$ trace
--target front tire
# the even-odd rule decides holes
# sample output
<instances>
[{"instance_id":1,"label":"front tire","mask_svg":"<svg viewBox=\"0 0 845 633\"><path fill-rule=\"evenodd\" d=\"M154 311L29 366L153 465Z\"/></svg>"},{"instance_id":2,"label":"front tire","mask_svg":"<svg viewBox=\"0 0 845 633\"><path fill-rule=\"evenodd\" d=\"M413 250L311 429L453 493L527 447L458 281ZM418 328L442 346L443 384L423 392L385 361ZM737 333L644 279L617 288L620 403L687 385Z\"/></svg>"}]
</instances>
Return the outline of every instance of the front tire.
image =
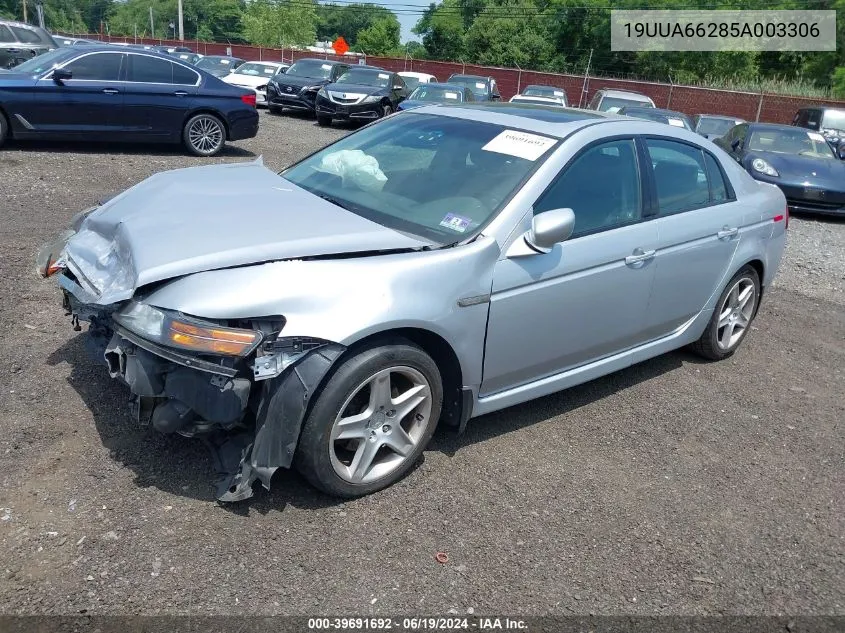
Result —
<instances>
[{"instance_id":1,"label":"front tire","mask_svg":"<svg viewBox=\"0 0 845 633\"><path fill-rule=\"evenodd\" d=\"M270 105L268 105L268 110L270 114L277 115L281 115L283 110L281 107Z\"/></svg>"},{"instance_id":2,"label":"front tire","mask_svg":"<svg viewBox=\"0 0 845 633\"><path fill-rule=\"evenodd\" d=\"M193 154L197 156L209 157L218 154L225 145L226 134L225 127L222 121L214 115L206 113L201 113L190 118L186 123L183 130L183 141L188 150Z\"/></svg>"},{"instance_id":3,"label":"front tire","mask_svg":"<svg viewBox=\"0 0 845 633\"><path fill-rule=\"evenodd\" d=\"M325 386L307 417L303 427L295 459L296 467L313 486L330 495L349 498L366 495L389 486L399 480L418 460L434 432L441 411L443 392L440 372L432 359L420 348L407 341L401 340L391 344L375 344L342 361Z\"/></svg>"},{"instance_id":4,"label":"front tire","mask_svg":"<svg viewBox=\"0 0 845 633\"><path fill-rule=\"evenodd\" d=\"M388 101L382 104L381 114L379 118L384 118L388 116L393 113L393 109L391 104Z\"/></svg>"},{"instance_id":5,"label":"front tire","mask_svg":"<svg viewBox=\"0 0 845 633\"><path fill-rule=\"evenodd\" d=\"M728 283L719 298L710 321L702 336L691 346L695 352L709 360L723 360L733 355L747 334L756 313L760 296L760 280L757 272L752 266L746 265Z\"/></svg>"},{"instance_id":6,"label":"front tire","mask_svg":"<svg viewBox=\"0 0 845 633\"><path fill-rule=\"evenodd\" d=\"M319 114L316 118L318 125L322 127L327 127L331 126L332 122L331 117L319 116Z\"/></svg>"}]
</instances>

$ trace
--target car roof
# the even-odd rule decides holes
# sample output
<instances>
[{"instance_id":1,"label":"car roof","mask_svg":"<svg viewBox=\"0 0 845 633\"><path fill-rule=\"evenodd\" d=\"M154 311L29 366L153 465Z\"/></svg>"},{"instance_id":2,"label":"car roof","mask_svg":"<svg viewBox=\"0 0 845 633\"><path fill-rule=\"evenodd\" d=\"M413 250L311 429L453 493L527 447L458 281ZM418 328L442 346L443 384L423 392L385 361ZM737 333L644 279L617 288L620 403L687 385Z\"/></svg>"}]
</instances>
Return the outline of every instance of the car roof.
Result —
<instances>
[{"instance_id":1,"label":"car roof","mask_svg":"<svg viewBox=\"0 0 845 633\"><path fill-rule=\"evenodd\" d=\"M350 71L355 69L373 71L377 71L382 73L386 73L391 72L381 67L370 65L351 65L349 69Z\"/></svg>"},{"instance_id":2,"label":"car roof","mask_svg":"<svg viewBox=\"0 0 845 633\"><path fill-rule=\"evenodd\" d=\"M35 30L41 27L22 22L17 21L11 20L0 19L0 24L8 25L18 27L26 28L31 30Z\"/></svg>"},{"instance_id":3,"label":"car roof","mask_svg":"<svg viewBox=\"0 0 845 633\"><path fill-rule=\"evenodd\" d=\"M183 62L171 54L162 53L153 49L143 49L129 48L122 46L116 46L112 44L94 44L94 45L76 48L72 47L67 47L67 56L81 55L85 55L98 52L119 52L125 54L143 54L178 63Z\"/></svg>"},{"instance_id":4,"label":"car roof","mask_svg":"<svg viewBox=\"0 0 845 633\"><path fill-rule=\"evenodd\" d=\"M707 114L696 114L695 116L699 118L709 118L725 120L736 121L740 121L745 122L745 120L740 117L734 117L725 115Z\"/></svg>"},{"instance_id":5,"label":"car roof","mask_svg":"<svg viewBox=\"0 0 845 633\"><path fill-rule=\"evenodd\" d=\"M541 134L562 137L592 123L597 123L609 120L623 121L627 118L586 110L515 103L492 103L466 102L445 107L438 105L426 106L415 108L413 112L423 114L427 113L496 124L505 127L525 130ZM656 123L654 125L664 126L666 124Z\"/></svg>"},{"instance_id":6,"label":"car roof","mask_svg":"<svg viewBox=\"0 0 845 633\"><path fill-rule=\"evenodd\" d=\"M491 77L487 76L459 73L453 73L449 78L458 77L467 78L469 79L486 81L491 79Z\"/></svg>"},{"instance_id":7,"label":"car roof","mask_svg":"<svg viewBox=\"0 0 845 633\"><path fill-rule=\"evenodd\" d=\"M293 61L296 63L302 61L317 62L322 64L339 65L348 65L348 62L342 61L344 62L339 61L322 59L318 58L305 57Z\"/></svg>"},{"instance_id":8,"label":"car roof","mask_svg":"<svg viewBox=\"0 0 845 633\"><path fill-rule=\"evenodd\" d=\"M560 97L533 95L516 94L511 99L526 100L535 100L543 102L554 103L559 103Z\"/></svg>"},{"instance_id":9,"label":"car roof","mask_svg":"<svg viewBox=\"0 0 845 633\"><path fill-rule=\"evenodd\" d=\"M397 72L400 76L421 77L433 77L434 75L428 73L424 73L412 71L401 71Z\"/></svg>"},{"instance_id":10,"label":"car roof","mask_svg":"<svg viewBox=\"0 0 845 633\"><path fill-rule=\"evenodd\" d=\"M545 89L560 90L564 90L557 86L546 84L531 84L527 85L523 88L523 91L529 89Z\"/></svg>"},{"instance_id":11,"label":"car roof","mask_svg":"<svg viewBox=\"0 0 845 633\"><path fill-rule=\"evenodd\" d=\"M603 88L598 91L602 93L606 96L624 98L631 98L645 102L647 101L651 101L651 98L641 93L620 89Z\"/></svg>"},{"instance_id":12,"label":"car roof","mask_svg":"<svg viewBox=\"0 0 845 633\"><path fill-rule=\"evenodd\" d=\"M807 129L784 124L763 123L757 122L748 122L749 129L760 130L770 130L793 131L797 130L804 131Z\"/></svg>"},{"instance_id":13,"label":"car roof","mask_svg":"<svg viewBox=\"0 0 845 633\"><path fill-rule=\"evenodd\" d=\"M624 113L633 112L639 112L653 114L655 113L670 116L677 116L686 117L687 115L682 112L659 108L632 106L623 106Z\"/></svg>"}]
</instances>

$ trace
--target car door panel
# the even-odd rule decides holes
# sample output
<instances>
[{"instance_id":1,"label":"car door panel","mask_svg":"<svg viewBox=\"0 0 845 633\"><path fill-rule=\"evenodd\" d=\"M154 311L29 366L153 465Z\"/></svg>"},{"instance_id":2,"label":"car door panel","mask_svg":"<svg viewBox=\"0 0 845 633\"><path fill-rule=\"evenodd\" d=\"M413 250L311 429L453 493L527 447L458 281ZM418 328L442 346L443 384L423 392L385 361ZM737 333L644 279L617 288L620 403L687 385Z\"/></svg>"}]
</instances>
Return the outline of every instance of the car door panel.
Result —
<instances>
[{"instance_id":1,"label":"car door panel","mask_svg":"<svg viewBox=\"0 0 845 633\"><path fill-rule=\"evenodd\" d=\"M50 75L36 81L32 90L33 97L24 115L31 126L34 134L52 138L71 138L82 137L92 140L109 139L116 130L123 102L123 84L121 76L124 53L99 52L79 56L62 67L72 73L72 78L55 82Z\"/></svg>"},{"instance_id":2,"label":"car door panel","mask_svg":"<svg viewBox=\"0 0 845 633\"><path fill-rule=\"evenodd\" d=\"M167 141L180 139L185 114L197 96L199 75L185 67L157 57L139 54L130 54L129 59L124 112L122 123L123 134L128 138ZM174 74L188 70L195 84L175 83Z\"/></svg>"},{"instance_id":3,"label":"car door panel","mask_svg":"<svg viewBox=\"0 0 845 633\"><path fill-rule=\"evenodd\" d=\"M643 341L642 330L654 273L653 261L646 260L638 264L626 264L625 258L640 250L648 251L657 241L657 231L652 223L644 222L572 240L556 246L550 253L499 261L495 267L484 366L482 394L493 393L572 368L635 346Z\"/></svg>"}]
</instances>

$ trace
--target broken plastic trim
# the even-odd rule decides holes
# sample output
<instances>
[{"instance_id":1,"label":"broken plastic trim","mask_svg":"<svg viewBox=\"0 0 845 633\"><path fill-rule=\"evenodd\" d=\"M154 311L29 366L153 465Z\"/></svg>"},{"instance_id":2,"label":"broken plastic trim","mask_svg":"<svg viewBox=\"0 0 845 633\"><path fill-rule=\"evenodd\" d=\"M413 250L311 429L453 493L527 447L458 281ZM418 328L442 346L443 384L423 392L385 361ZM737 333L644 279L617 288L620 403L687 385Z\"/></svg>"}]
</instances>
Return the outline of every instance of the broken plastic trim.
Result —
<instances>
[{"instance_id":1,"label":"broken plastic trim","mask_svg":"<svg viewBox=\"0 0 845 633\"><path fill-rule=\"evenodd\" d=\"M292 464L302 426L312 398L328 372L346 348L338 343L329 343L306 353L301 359L290 366L278 376L265 381L256 419L255 433L252 442L248 442L248 433L236 435L224 444L215 448L217 461L226 471L217 486L217 499L222 502L233 502L247 499L253 496L252 485L258 479L268 491L273 473L280 467L287 468ZM225 468L225 457L240 449L240 462L233 468Z\"/></svg>"}]
</instances>

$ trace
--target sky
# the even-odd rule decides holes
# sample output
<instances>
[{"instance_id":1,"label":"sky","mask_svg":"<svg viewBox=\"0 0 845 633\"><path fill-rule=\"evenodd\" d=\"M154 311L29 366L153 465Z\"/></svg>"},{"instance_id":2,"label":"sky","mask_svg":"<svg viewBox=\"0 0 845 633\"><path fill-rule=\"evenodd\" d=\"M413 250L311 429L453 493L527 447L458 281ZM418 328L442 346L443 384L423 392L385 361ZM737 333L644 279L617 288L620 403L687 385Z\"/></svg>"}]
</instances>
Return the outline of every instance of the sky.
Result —
<instances>
[{"instance_id":1,"label":"sky","mask_svg":"<svg viewBox=\"0 0 845 633\"><path fill-rule=\"evenodd\" d=\"M420 14L409 14L404 12L397 15L399 21L402 28L401 33L402 44L415 39L419 40L419 37L413 34L411 30L417 23L421 16ZM418 6L424 9L428 7L432 0L401 0L401 5L411 5Z\"/></svg>"}]
</instances>

